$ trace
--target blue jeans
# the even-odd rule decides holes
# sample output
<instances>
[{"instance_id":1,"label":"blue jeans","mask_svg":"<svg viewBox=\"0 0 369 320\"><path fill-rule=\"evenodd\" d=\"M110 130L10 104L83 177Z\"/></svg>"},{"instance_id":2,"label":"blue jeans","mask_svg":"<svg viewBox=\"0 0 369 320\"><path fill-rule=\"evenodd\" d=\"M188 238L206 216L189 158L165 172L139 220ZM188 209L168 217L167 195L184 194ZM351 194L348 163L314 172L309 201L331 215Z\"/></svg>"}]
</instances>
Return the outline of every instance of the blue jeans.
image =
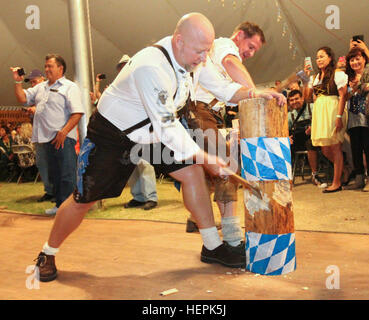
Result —
<instances>
[{"instance_id":1,"label":"blue jeans","mask_svg":"<svg viewBox=\"0 0 369 320\"><path fill-rule=\"evenodd\" d=\"M134 199L141 202L153 201L157 202L158 200L156 188L156 180L155 171L153 166L147 162L142 159L137 165L130 178L128 183L131 189L131 193Z\"/></svg>"},{"instance_id":2,"label":"blue jeans","mask_svg":"<svg viewBox=\"0 0 369 320\"><path fill-rule=\"evenodd\" d=\"M76 185L76 170L77 156L75 151L75 147L76 141L73 139L67 137L64 142L64 148L55 149L54 145L50 142L46 143L47 156L49 165L49 175L54 184L54 193L56 200L56 206L59 207L63 201L67 199L74 190Z\"/></svg>"},{"instance_id":3,"label":"blue jeans","mask_svg":"<svg viewBox=\"0 0 369 320\"><path fill-rule=\"evenodd\" d=\"M54 190L53 189L53 184L51 180L50 179L48 170L49 170L48 162L47 157L47 152L46 143L35 143L36 165L40 174L41 178L42 181L44 185L44 189L45 193L49 195L53 195Z\"/></svg>"}]
</instances>

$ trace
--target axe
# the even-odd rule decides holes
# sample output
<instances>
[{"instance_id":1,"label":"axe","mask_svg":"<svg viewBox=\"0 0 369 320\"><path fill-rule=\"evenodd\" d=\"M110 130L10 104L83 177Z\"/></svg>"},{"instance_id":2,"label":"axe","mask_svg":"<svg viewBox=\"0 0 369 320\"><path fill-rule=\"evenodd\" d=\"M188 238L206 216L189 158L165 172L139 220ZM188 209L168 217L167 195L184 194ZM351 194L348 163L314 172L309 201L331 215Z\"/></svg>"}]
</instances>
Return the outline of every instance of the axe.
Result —
<instances>
[{"instance_id":1,"label":"axe","mask_svg":"<svg viewBox=\"0 0 369 320\"><path fill-rule=\"evenodd\" d=\"M235 173L231 170L227 168L222 168L222 170L228 175L226 176L230 178L229 179L233 180L239 183L257 197L257 198L262 199L261 190L258 188L253 186L246 180L240 176Z\"/></svg>"}]
</instances>

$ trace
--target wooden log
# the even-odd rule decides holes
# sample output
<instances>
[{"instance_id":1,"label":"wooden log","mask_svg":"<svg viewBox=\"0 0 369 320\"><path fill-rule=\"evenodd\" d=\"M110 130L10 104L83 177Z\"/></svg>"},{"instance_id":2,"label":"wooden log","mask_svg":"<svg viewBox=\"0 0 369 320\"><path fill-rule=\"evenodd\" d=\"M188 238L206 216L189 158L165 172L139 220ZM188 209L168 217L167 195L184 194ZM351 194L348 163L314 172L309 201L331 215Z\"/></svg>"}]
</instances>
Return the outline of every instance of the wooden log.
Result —
<instances>
[{"instance_id":1,"label":"wooden log","mask_svg":"<svg viewBox=\"0 0 369 320\"><path fill-rule=\"evenodd\" d=\"M276 239L282 235L286 235L292 239L294 252L294 224L292 198L291 160L288 136L288 129L287 106L279 107L274 99L267 101L263 99L249 99L240 102L239 109L241 149L242 169L242 176L260 190L263 200L258 199L247 190L244 190L245 224L246 238L246 248L250 248L250 244L253 240L248 238L260 239L261 236L272 235ZM274 267L266 264L265 269L249 270L257 273L268 274L273 272ZM253 262L247 261L247 265L252 267ZM293 269L295 268L287 268L289 273ZM246 255L248 260L250 256ZM272 247L269 251L273 251Z\"/></svg>"}]
</instances>

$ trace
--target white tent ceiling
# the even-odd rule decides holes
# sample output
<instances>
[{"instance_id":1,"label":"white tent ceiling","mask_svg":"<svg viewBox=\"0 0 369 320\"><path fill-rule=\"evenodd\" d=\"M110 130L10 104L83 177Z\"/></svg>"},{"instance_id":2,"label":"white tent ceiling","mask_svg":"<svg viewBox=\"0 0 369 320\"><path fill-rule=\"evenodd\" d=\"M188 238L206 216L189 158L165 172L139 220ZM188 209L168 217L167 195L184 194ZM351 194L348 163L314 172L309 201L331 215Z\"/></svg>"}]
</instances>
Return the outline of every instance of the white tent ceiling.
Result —
<instances>
[{"instance_id":1,"label":"white tent ceiling","mask_svg":"<svg viewBox=\"0 0 369 320\"><path fill-rule=\"evenodd\" d=\"M268 43L253 57L245 63L257 84L261 84L284 78L302 64L305 56L311 56L313 61L318 48L324 45L332 47L338 57L347 53L350 38L356 34L364 34L366 40L369 40L369 0L335 0L334 2L325 0L164 0L140 0L136 1L118 0L89 0L94 73L107 73L107 82L111 81L115 75L115 65L124 52L131 55L142 48L167 35L171 34L179 18L186 13L195 11L203 13L211 20L215 28L217 37L230 35L237 24L246 20L257 23L264 31ZM15 1L1 0L0 29L2 46L0 52L0 73L2 81L0 88L0 105L12 105L16 104L13 92L13 84L9 66L22 66L28 72L34 68L43 69L45 54L53 52L61 54L67 61L68 69L66 74L68 78L73 79L74 69L68 14L68 0L19 0ZM28 30L25 23L29 16L26 12L26 8L32 4L40 9L40 29ZM326 12L326 8L333 3L339 10L339 29L326 29L326 21L330 14Z\"/></svg>"}]
</instances>

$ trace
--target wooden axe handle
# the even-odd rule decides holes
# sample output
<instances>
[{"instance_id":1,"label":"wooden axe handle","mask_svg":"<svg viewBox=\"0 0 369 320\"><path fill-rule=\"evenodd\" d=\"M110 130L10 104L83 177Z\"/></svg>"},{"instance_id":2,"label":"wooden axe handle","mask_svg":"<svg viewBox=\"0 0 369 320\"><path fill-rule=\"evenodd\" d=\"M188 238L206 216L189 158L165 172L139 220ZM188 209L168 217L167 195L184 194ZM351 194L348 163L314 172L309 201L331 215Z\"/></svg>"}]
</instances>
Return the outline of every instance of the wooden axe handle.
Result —
<instances>
[{"instance_id":1,"label":"wooden axe handle","mask_svg":"<svg viewBox=\"0 0 369 320\"><path fill-rule=\"evenodd\" d=\"M253 186L246 180L229 169L227 168L222 168L223 171L226 172L229 177L234 180L238 182L253 193L256 196L260 199L262 199L262 197L260 189Z\"/></svg>"}]
</instances>

